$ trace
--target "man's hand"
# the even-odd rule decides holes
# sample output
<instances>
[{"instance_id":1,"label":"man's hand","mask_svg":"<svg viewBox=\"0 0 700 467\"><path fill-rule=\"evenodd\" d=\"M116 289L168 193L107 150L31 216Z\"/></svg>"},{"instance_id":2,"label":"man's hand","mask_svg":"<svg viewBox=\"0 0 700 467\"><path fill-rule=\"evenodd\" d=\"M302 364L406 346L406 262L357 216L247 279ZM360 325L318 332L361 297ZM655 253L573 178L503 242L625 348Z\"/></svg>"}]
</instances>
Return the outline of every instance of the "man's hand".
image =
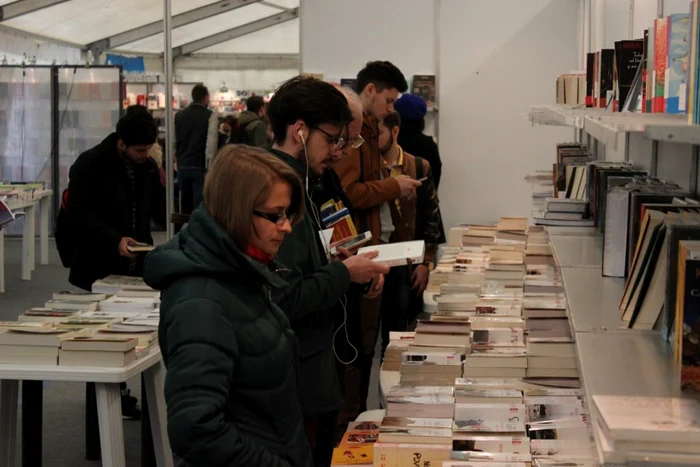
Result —
<instances>
[{"instance_id":1,"label":"man's hand","mask_svg":"<svg viewBox=\"0 0 700 467\"><path fill-rule=\"evenodd\" d=\"M132 259L136 258L136 255L128 251L127 247L131 244L137 244L138 242L132 238L128 237L123 237L120 242L118 248L120 256L125 257Z\"/></svg>"},{"instance_id":2,"label":"man's hand","mask_svg":"<svg viewBox=\"0 0 700 467\"><path fill-rule=\"evenodd\" d=\"M414 197L417 188L422 185L422 182L416 180L406 175L400 175L394 178L399 184L401 191L401 198L410 199Z\"/></svg>"},{"instance_id":3,"label":"man's hand","mask_svg":"<svg viewBox=\"0 0 700 467\"><path fill-rule=\"evenodd\" d=\"M365 298L370 299L374 299L381 295L383 289L384 281L385 281L384 274L379 274L373 279L371 289L365 294Z\"/></svg>"},{"instance_id":4,"label":"man's hand","mask_svg":"<svg viewBox=\"0 0 700 467\"><path fill-rule=\"evenodd\" d=\"M363 254L353 256L343 261L343 262L348 269L352 282L360 284L364 284L374 279L375 275L388 273L390 268L386 266L373 262L372 259L378 256L378 252L373 251Z\"/></svg>"},{"instance_id":5,"label":"man's hand","mask_svg":"<svg viewBox=\"0 0 700 467\"><path fill-rule=\"evenodd\" d=\"M429 277L429 268L425 265L421 264L416 267L413 272L411 276L411 290L416 290L416 295L419 296L424 292L427 286Z\"/></svg>"}]
</instances>

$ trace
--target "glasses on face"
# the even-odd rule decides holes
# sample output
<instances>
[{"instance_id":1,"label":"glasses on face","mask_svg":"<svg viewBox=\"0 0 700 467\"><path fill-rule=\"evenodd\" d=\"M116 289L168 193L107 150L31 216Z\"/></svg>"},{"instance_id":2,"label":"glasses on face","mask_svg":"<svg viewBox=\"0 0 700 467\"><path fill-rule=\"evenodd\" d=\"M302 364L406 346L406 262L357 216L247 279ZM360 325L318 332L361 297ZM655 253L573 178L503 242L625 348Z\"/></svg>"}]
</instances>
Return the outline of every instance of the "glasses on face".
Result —
<instances>
[{"instance_id":1,"label":"glasses on face","mask_svg":"<svg viewBox=\"0 0 700 467\"><path fill-rule=\"evenodd\" d=\"M333 135L325 131L319 127L315 127L311 129L317 130L324 134L327 137L329 144L333 144L333 151L341 150L345 147L347 143L342 131L338 135Z\"/></svg>"},{"instance_id":2,"label":"glasses on face","mask_svg":"<svg viewBox=\"0 0 700 467\"><path fill-rule=\"evenodd\" d=\"M256 216L266 220L275 224L279 227L283 227L288 220L290 224L294 224L295 216L294 214L289 215L286 213L278 214L280 213L267 213L255 210L252 213Z\"/></svg>"},{"instance_id":3,"label":"glasses on face","mask_svg":"<svg viewBox=\"0 0 700 467\"><path fill-rule=\"evenodd\" d=\"M352 139L349 139L346 145L346 147L348 146L354 149L359 149L357 148L361 147L364 142L364 139L360 136L357 137Z\"/></svg>"}]
</instances>

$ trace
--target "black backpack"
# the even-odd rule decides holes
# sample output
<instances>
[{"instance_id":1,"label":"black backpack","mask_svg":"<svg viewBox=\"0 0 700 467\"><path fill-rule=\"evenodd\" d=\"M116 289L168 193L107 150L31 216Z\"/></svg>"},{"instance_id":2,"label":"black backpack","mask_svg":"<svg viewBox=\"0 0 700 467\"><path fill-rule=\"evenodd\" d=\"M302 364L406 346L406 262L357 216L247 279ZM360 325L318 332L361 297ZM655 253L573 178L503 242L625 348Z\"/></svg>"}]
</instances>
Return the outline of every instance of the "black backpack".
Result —
<instances>
[{"instance_id":1,"label":"black backpack","mask_svg":"<svg viewBox=\"0 0 700 467\"><path fill-rule=\"evenodd\" d=\"M78 249L78 236L73 222L67 208L68 194L68 188L62 194L60 206L56 221L55 238L57 248L63 266L67 268L71 267Z\"/></svg>"}]
</instances>

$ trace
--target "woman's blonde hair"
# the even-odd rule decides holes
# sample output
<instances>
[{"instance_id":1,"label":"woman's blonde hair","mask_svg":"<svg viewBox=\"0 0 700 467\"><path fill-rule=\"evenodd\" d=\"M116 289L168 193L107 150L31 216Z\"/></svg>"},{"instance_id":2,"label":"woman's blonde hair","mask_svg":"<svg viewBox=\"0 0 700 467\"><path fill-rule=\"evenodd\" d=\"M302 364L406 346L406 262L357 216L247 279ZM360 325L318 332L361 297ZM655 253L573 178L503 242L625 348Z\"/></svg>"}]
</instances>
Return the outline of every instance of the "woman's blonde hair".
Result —
<instances>
[{"instance_id":1,"label":"woman's blonde hair","mask_svg":"<svg viewBox=\"0 0 700 467\"><path fill-rule=\"evenodd\" d=\"M230 233L239 248L247 247L250 227L253 223L253 211L260 208L265 203L271 192L274 183L280 181L287 183L292 189L291 202L286 214L298 221L304 214L304 203L302 183L299 177L292 168L271 154L264 150L244 145L228 145L221 149L208 172L204 187L203 200L204 204L214 219Z\"/></svg>"}]
</instances>

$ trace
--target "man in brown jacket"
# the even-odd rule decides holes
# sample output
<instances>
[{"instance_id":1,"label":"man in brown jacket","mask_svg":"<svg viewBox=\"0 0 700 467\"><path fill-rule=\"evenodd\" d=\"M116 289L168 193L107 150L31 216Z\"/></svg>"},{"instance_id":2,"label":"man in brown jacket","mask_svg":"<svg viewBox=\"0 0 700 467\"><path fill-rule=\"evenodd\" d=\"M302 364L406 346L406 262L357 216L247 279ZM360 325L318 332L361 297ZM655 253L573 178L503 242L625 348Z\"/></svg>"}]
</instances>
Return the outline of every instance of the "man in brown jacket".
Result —
<instances>
[{"instance_id":1,"label":"man in brown jacket","mask_svg":"<svg viewBox=\"0 0 700 467\"><path fill-rule=\"evenodd\" d=\"M383 164L383 174L386 178L402 176L407 176L413 179L425 179L416 196L409 199L405 198L387 203L380 210L386 214L381 216L383 231L393 229L389 238L389 243L404 242L422 238L426 243L426 251L424 263L392 268L390 273L386 276L381 311L382 357L389 342L389 331L406 331L414 316L416 298L421 298L428 282L430 266L434 261L440 233L439 228L439 206L435 187L429 163L424 159L405 152L398 144L399 129L401 122L399 114L394 112L387 115L379 124L379 146ZM416 231L419 205L422 211L423 223L421 232ZM422 202L418 203L420 197Z\"/></svg>"},{"instance_id":2,"label":"man in brown jacket","mask_svg":"<svg viewBox=\"0 0 700 467\"><path fill-rule=\"evenodd\" d=\"M404 76L398 68L388 61L369 62L357 75L356 90L362 102L364 118L361 134L364 143L341 160L336 168L344 189L353 206L355 226L359 232L371 231L374 245L379 243L381 238L381 224L379 214L379 208L383 203L392 202L403 197L408 198L415 196L415 192L420 183L407 176L383 179L381 172L381 157L378 144L378 121L393 111L393 104L400 92L405 92L408 86ZM362 324L362 345L361 354L354 364L361 369L360 405L356 412L365 411L372 363L379 325L379 313L380 299L363 299L360 305L360 312ZM357 397L348 393L354 390L346 384L346 403ZM348 417L359 413L346 413Z\"/></svg>"}]
</instances>

